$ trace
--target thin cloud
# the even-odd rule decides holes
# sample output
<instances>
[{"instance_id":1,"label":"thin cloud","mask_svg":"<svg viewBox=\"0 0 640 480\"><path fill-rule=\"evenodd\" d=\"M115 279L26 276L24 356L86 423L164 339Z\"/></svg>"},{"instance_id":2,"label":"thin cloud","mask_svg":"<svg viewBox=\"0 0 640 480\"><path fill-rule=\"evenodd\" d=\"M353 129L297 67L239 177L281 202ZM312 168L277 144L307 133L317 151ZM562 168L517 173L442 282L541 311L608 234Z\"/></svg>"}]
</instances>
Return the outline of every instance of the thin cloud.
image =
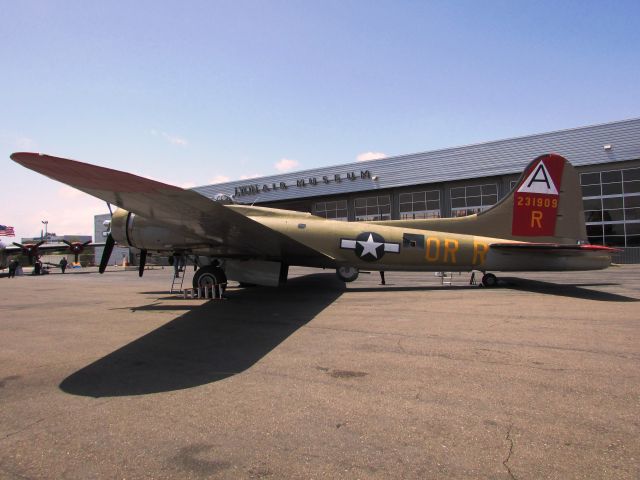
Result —
<instances>
[{"instance_id":1,"label":"thin cloud","mask_svg":"<svg viewBox=\"0 0 640 480\"><path fill-rule=\"evenodd\" d=\"M15 139L15 145L16 145L18 149L31 151L36 150L36 141L28 137L19 137Z\"/></svg>"},{"instance_id":2,"label":"thin cloud","mask_svg":"<svg viewBox=\"0 0 640 480\"><path fill-rule=\"evenodd\" d=\"M0 132L0 143L5 143L9 145L12 150L21 151L37 151L37 142L33 139L29 137L22 135L13 133L5 132Z\"/></svg>"},{"instance_id":3,"label":"thin cloud","mask_svg":"<svg viewBox=\"0 0 640 480\"><path fill-rule=\"evenodd\" d=\"M245 180L257 178L262 177L263 175L259 173L253 173L255 174L242 175L240 176L240 180Z\"/></svg>"},{"instance_id":4,"label":"thin cloud","mask_svg":"<svg viewBox=\"0 0 640 480\"><path fill-rule=\"evenodd\" d=\"M284 158L282 158L282 159L274 164L275 168L280 172L287 172L299 166L299 162L296 160Z\"/></svg>"},{"instance_id":5,"label":"thin cloud","mask_svg":"<svg viewBox=\"0 0 640 480\"><path fill-rule=\"evenodd\" d=\"M61 187L57 190L57 194L62 198L67 199L74 199L82 197L87 194L81 191L67 185Z\"/></svg>"},{"instance_id":6,"label":"thin cloud","mask_svg":"<svg viewBox=\"0 0 640 480\"><path fill-rule=\"evenodd\" d=\"M22 230L20 234L24 236L38 235L40 229L45 229L40 220L48 220L48 231L61 235L94 235L94 215L108 212L105 202L78 190L68 187L62 187L56 191L56 195L48 198L46 206L38 204L33 206L22 220Z\"/></svg>"},{"instance_id":7,"label":"thin cloud","mask_svg":"<svg viewBox=\"0 0 640 480\"><path fill-rule=\"evenodd\" d=\"M174 136L164 133L163 135L166 140L170 143L174 145L185 147L188 146L188 141L185 139L180 137Z\"/></svg>"},{"instance_id":8,"label":"thin cloud","mask_svg":"<svg viewBox=\"0 0 640 480\"><path fill-rule=\"evenodd\" d=\"M359 162L378 159L386 158L388 156L384 153L380 152L364 152L357 155L356 160Z\"/></svg>"},{"instance_id":9,"label":"thin cloud","mask_svg":"<svg viewBox=\"0 0 640 480\"><path fill-rule=\"evenodd\" d=\"M185 147L189 145L189 141L184 138L170 134L165 132L161 132L154 129L150 129L150 134L154 136L159 136L163 138L171 144L178 146Z\"/></svg>"},{"instance_id":10,"label":"thin cloud","mask_svg":"<svg viewBox=\"0 0 640 480\"><path fill-rule=\"evenodd\" d=\"M214 177L208 182L211 184L225 183L230 181L230 177L223 175L218 175Z\"/></svg>"}]
</instances>

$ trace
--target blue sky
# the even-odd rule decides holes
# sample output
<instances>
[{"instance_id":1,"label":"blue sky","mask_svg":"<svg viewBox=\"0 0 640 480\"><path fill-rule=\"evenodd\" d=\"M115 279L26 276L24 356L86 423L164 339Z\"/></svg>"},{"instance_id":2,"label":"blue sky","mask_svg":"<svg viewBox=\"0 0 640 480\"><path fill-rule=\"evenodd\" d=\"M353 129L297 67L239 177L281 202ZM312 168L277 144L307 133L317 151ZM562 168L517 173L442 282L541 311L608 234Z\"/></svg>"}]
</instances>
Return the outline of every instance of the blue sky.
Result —
<instances>
[{"instance_id":1,"label":"blue sky","mask_svg":"<svg viewBox=\"0 0 640 480\"><path fill-rule=\"evenodd\" d=\"M4 3L0 40L0 156L3 160L0 223L15 226L18 237L39 234L43 218L57 234L92 233L92 214L106 211L105 204L14 164L8 157L14 151L38 151L132 172L184 187L353 161L366 152L396 155L638 117L640 113L640 2L536 1L315 1L167 1L105 2L23 0Z\"/></svg>"}]
</instances>

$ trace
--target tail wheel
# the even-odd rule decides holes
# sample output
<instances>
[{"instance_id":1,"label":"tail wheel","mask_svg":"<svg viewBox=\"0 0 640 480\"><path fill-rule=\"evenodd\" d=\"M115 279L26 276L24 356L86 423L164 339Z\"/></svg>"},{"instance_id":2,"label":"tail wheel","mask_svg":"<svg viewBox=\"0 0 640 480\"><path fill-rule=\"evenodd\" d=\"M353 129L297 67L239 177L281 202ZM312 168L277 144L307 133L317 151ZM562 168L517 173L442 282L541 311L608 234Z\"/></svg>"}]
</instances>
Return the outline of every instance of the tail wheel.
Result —
<instances>
[{"instance_id":1,"label":"tail wheel","mask_svg":"<svg viewBox=\"0 0 640 480\"><path fill-rule=\"evenodd\" d=\"M338 277L345 282L351 282L357 279L359 275L359 270L357 267L349 266L341 266L335 271Z\"/></svg>"},{"instance_id":2,"label":"tail wheel","mask_svg":"<svg viewBox=\"0 0 640 480\"><path fill-rule=\"evenodd\" d=\"M193 280L193 289L204 288L211 288L217 284L223 284L221 288L225 291L227 279L223 269L217 266L205 266L198 269L194 275Z\"/></svg>"},{"instance_id":3,"label":"tail wheel","mask_svg":"<svg viewBox=\"0 0 640 480\"><path fill-rule=\"evenodd\" d=\"M482 285L488 288L491 288L497 286L498 281L496 276L494 274L488 273L482 277Z\"/></svg>"}]
</instances>

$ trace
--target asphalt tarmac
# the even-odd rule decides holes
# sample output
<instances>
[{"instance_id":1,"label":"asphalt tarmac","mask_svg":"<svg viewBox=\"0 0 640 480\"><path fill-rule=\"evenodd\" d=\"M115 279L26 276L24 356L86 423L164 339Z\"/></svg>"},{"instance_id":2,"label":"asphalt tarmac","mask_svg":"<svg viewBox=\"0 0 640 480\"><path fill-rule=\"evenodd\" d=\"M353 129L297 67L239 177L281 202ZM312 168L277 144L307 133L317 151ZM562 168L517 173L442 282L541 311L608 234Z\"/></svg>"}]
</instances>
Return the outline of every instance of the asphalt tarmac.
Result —
<instances>
[{"instance_id":1,"label":"asphalt tarmac","mask_svg":"<svg viewBox=\"0 0 640 480\"><path fill-rule=\"evenodd\" d=\"M454 276L453 286L442 286L439 278L427 273L386 273L387 286L380 286L378 274L364 275L345 287L332 272L295 269L286 288L230 288L226 301L185 300L169 293L171 270L149 270L141 280L135 271L83 272L0 280L0 479L153 479L252 478L444 479L459 478L518 479L640 479L640 266L623 266L599 272L520 274L501 277L501 288L489 289L468 285L469 275Z\"/></svg>"}]
</instances>

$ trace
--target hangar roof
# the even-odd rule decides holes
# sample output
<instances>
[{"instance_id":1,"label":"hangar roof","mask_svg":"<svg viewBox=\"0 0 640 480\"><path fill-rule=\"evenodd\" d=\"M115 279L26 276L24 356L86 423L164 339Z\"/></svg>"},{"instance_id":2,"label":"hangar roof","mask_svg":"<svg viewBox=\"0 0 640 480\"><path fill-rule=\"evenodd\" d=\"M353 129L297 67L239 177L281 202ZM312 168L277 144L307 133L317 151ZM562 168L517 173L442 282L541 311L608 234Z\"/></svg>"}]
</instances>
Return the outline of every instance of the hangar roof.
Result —
<instances>
[{"instance_id":1,"label":"hangar roof","mask_svg":"<svg viewBox=\"0 0 640 480\"><path fill-rule=\"evenodd\" d=\"M574 166L581 166L640 159L640 118L508 139L360 162L331 166L251 179L197 187L193 189L211 198L219 194L235 195L237 201L245 203L264 202L348 193L405 186L520 173L529 162L539 155L552 152L563 154ZM611 149L605 151L604 145L610 145Z\"/></svg>"}]
</instances>

